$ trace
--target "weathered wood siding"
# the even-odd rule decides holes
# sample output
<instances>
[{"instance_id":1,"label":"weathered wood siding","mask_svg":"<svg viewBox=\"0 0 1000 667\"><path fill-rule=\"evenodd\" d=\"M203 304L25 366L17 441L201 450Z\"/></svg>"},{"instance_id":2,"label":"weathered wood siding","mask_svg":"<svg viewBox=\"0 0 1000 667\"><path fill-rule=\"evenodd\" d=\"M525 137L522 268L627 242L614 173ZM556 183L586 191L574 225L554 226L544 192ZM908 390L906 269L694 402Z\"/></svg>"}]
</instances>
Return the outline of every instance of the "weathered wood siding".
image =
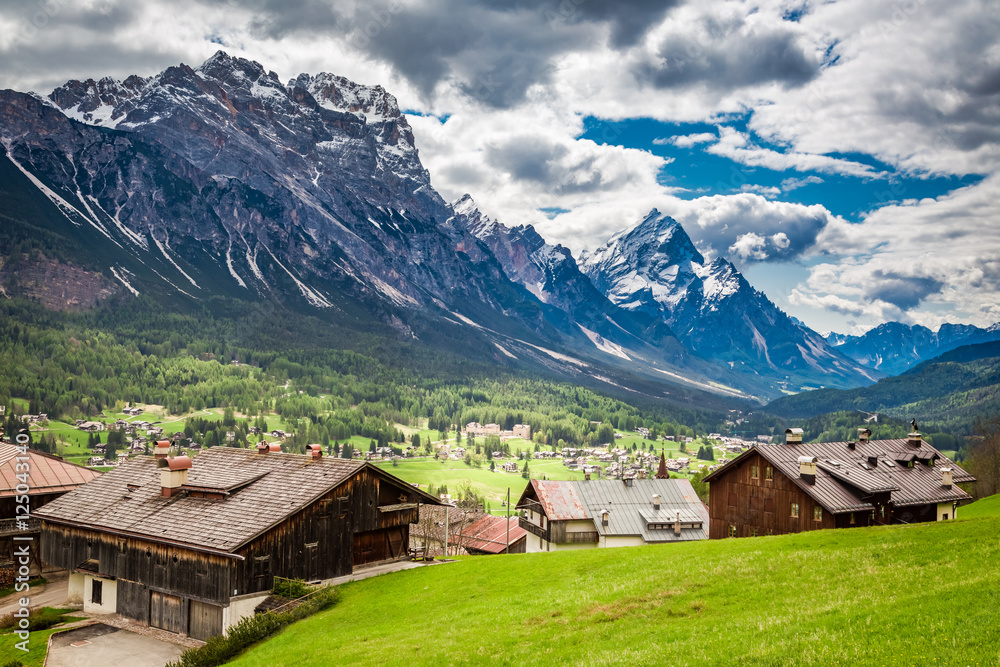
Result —
<instances>
[{"instance_id":1,"label":"weathered wood siding","mask_svg":"<svg viewBox=\"0 0 1000 667\"><path fill-rule=\"evenodd\" d=\"M352 573L354 566L398 556L385 556L386 550L374 551L365 556L354 557L355 534L382 531L379 536L369 535L367 544L385 543L390 545L400 541L403 556L409 540L409 524L419 521L419 509L415 507L393 511L382 511L378 508L403 503L415 503L418 499L413 490L392 484L370 469L365 468L295 515L261 535L238 552L246 559L234 565L234 587L242 594L271 589L274 575L308 581L332 578Z\"/></svg>"},{"instance_id":2,"label":"weathered wood siding","mask_svg":"<svg viewBox=\"0 0 1000 667\"><path fill-rule=\"evenodd\" d=\"M97 574L151 589L168 591L184 597L222 604L228 603L230 595L230 571L232 559L224 556L198 552L181 547L131 537L127 538L97 531L46 523L42 529L41 545L42 559L58 567L73 571L89 560L97 561ZM127 585L123 588L119 584L119 591L126 590L128 595L136 598L125 601L128 607L138 606L139 593Z\"/></svg>"},{"instance_id":3,"label":"weathered wood siding","mask_svg":"<svg viewBox=\"0 0 1000 667\"><path fill-rule=\"evenodd\" d=\"M709 513L710 517L709 534L710 540L730 537L730 526L736 526L736 537L803 532L810 530L838 527L836 516L824 510L822 521L815 521L813 517L814 508L818 504L791 480L775 468L771 480L766 480L766 470L771 464L758 453L749 456L740 464L710 483ZM857 525L868 525L869 513L856 513ZM791 503L798 503L800 515L796 518L791 516ZM758 467L758 478L750 478L753 465Z\"/></svg>"}]
</instances>

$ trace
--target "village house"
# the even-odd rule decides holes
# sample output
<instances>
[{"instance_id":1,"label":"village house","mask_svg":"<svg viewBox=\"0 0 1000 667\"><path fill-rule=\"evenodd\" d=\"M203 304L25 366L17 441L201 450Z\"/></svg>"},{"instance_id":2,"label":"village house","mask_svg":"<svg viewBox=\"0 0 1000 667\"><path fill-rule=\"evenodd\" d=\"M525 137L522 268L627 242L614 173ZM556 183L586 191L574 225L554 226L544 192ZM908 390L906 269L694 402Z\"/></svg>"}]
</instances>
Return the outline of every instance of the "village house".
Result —
<instances>
[{"instance_id":1,"label":"village house","mask_svg":"<svg viewBox=\"0 0 1000 667\"><path fill-rule=\"evenodd\" d=\"M309 455L283 454L273 445L250 450L225 447L209 448L193 461L186 456L168 457L169 442L157 442L153 457L138 457L45 506L36 515L42 520L42 559L70 571L69 601L83 604L84 611L118 614L158 628L202 639L221 633L247 615L267 596L277 576L317 582L352 573L355 568L407 556L409 525L418 521L420 503L438 504L437 499L367 463L323 456L320 445L309 445Z\"/></svg>"},{"instance_id":2,"label":"village house","mask_svg":"<svg viewBox=\"0 0 1000 667\"><path fill-rule=\"evenodd\" d=\"M514 516L510 518L483 514L480 518L460 531L454 538L454 543L461 546L469 555L493 555L507 553L526 553L527 531L520 527L518 517Z\"/></svg>"},{"instance_id":3,"label":"village house","mask_svg":"<svg viewBox=\"0 0 1000 667\"><path fill-rule=\"evenodd\" d=\"M428 556L444 556L445 539L449 546L449 554L493 555L507 552L508 528L507 518L493 516L477 510L465 510L452 506L431 506L425 505L420 507L420 522L410 530L410 547ZM517 516L511 516L509 526L509 553L525 553L527 532L519 526Z\"/></svg>"},{"instance_id":4,"label":"village house","mask_svg":"<svg viewBox=\"0 0 1000 667\"><path fill-rule=\"evenodd\" d=\"M622 480L607 479L601 480L565 481L531 480L517 504L517 509L522 510L519 524L528 532L526 552L624 546L708 539L708 511L687 479L626 479Z\"/></svg>"},{"instance_id":5,"label":"village house","mask_svg":"<svg viewBox=\"0 0 1000 667\"><path fill-rule=\"evenodd\" d=\"M19 453L18 447L12 444L2 444L0 448L0 562L13 561L14 537L18 537L18 545L30 543L29 552L31 557L30 568L32 574L36 574L46 567L40 559L38 547L41 525L31 514L62 495L97 477L100 473L64 460L57 456L29 449L26 454ZM18 514L18 496L26 497L29 515ZM21 481L17 476L23 474L28 471L27 493L17 488ZM20 538L32 538L27 541Z\"/></svg>"},{"instance_id":6,"label":"village house","mask_svg":"<svg viewBox=\"0 0 1000 667\"><path fill-rule=\"evenodd\" d=\"M758 445L706 476L703 480L710 483L710 536L714 539L800 532L817 529L947 520L956 518L958 506L972 500L957 484L975 480L924 440L919 432L910 433L906 439L870 440L871 430L859 428L859 438L853 442L802 443L802 429L787 429L785 444Z\"/></svg>"},{"instance_id":7,"label":"village house","mask_svg":"<svg viewBox=\"0 0 1000 667\"><path fill-rule=\"evenodd\" d=\"M106 430L106 426L104 423L91 421L84 421L77 424L77 429L90 432L98 432Z\"/></svg>"}]
</instances>

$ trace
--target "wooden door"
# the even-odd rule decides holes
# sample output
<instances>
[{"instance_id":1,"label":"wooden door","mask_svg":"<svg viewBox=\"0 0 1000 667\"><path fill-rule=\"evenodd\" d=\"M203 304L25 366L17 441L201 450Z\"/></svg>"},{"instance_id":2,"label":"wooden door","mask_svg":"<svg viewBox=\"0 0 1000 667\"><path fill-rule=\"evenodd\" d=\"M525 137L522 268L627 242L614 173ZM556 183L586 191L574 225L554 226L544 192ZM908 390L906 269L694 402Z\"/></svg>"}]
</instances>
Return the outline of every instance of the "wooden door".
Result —
<instances>
[{"instance_id":1,"label":"wooden door","mask_svg":"<svg viewBox=\"0 0 1000 667\"><path fill-rule=\"evenodd\" d=\"M183 615L182 598L157 591L150 591L150 625L162 629L179 634L185 632L185 625Z\"/></svg>"},{"instance_id":2,"label":"wooden door","mask_svg":"<svg viewBox=\"0 0 1000 667\"><path fill-rule=\"evenodd\" d=\"M222 634L222 620L223 612L222 607L198 601L192 600L190 604L189 636L196 639L206 640L210 637Z\"/></svg>"}]
</instances>

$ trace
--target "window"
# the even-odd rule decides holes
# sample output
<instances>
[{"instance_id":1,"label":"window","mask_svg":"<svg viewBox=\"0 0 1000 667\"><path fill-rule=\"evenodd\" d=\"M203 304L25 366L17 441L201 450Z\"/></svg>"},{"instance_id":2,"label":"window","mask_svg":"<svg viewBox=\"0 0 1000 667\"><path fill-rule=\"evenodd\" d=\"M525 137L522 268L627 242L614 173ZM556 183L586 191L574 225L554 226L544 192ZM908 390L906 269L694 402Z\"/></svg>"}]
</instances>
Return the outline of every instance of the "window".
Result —
<instances>
[{"instance_id":1,"label":"window","mask_svg":"<svg viewBox=\"0 0 1000 667\"><path fill-rule=\"evenodd\" d=\"M102 604L103 582L95 579L92 583L92 596L91 601L93 604L100 605Z\"/></svg>"},{"instance_id":2,"label":"window","mask_svg":"<svg viewBox=\"0 0 1000 667\"><path fill-rule=\"evenodd\" d=\"M750 530L750 537L754 537L758 536L758 529L755 527L751 527Z\"/></svg>"},{"instance_id":3,"label":"window","mask_svg":"<svg viewBox=\"0 0 1000 667\"><path fill-rule=\"evenodd\" d=\"M340 517L344 517L348 513L350 502L350 496L342 496L336 498L337 502L337 512Z\"/></svg>"},{"instance_id":4,"label":"window","mask_svg":"<svg viewBox=\"0 0 1000 667\"><path fill-rule=\"evenodd\" d=\"M770 466L766 466L765 471L765 480L773 480L773 468Z\"/></svg>"},{"instance_id":5,"label":"window","mask_svg":"<svg viewBox=\"0 0 1000 667\"><path fill-rule=\"evenodd\" d=\"M750 479L759 479L759 465L754 464L750 466Z\"/></svg>"},{"instance_id":6,"label":"window","mask_svg":"<svg viewBox=\"0 0 1000 667\"><path fill-rule=\"evenodd\" d=\"M823 519L822 508L819 506L814 506L813 517L815 521L822 521Z\"/></svg>"},{"instance_id":7,"label":"window","mask_svg":"<svg viewBox=\"0 0 1000 667\"><path fill-rule=\"evenodd\" d=\"M735 525L730 525L729 528L729 537L736 537L737 535L737 529Z\"/></svg>"},{"instance_id":8,"label":"window","mask_svg":"<svg viewBox=\"0 0 1000 667\"><path fill-rule=\"evenodd\" d=\"M856 524L856 520L854 512L850 514L850 519L849 523L852 525L854 525Z\"/></svg>"},{"instance_id":9,"label":"window","mask_svg":"<svg viewBox=\"0 0 1000 667\"><path fill-rule=\"evenodd\" d=\"M947 521L949 517L948 513L943 513L942 518L942 520Z\"/></svg>"},{"instance_id":10,"label":"window","mask_svg":"<svg viewBox=\"0 0 1000 667\"><path fill-rule=\"evenodd\" d=\"M790 516L794 518L799 518L799 504L792 502L790 509Z\"/></svg>"}]
</instances>

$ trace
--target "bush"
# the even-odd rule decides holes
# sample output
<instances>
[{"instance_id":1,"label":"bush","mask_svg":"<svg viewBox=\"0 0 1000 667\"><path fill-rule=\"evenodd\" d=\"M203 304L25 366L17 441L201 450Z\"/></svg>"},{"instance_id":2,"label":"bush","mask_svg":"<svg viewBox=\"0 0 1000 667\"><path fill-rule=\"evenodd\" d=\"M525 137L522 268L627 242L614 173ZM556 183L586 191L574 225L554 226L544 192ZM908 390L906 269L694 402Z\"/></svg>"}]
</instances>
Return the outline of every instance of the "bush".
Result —
<instances>
[{"instance_id":1,"label":"bush","mask_svg":"<svg viewBox=\"0 0 1000 667\"><path fill-rule=\"evenodd\" d=\"M267 612L245 618L228 630L227 634L210 638L203 647L186 650L177 661L169 663L165 667L217 667L226 663L254 644L263 640L290 624L330 607L339 602L340 592L338 588L326 587L316 591L312 596L301 605L287 612Z\"/></svg>"},{"instance_id":2,"label":"bush","mask_svg":"<svg viewBox=\"0 0 1000 667\"><path fill-rule=\"evenodd\" d=\"M30 610L28 618L29 625L28 630L33 631L41 631L67 621L66 614L71 613L76 610L56 608L43 607ZM14 631L19 624L20 619L14 617L13 612L0 617L0 632Z\"/></svg>"},{"instance_id":3,"label":"bush","mask_svg":"<svg viewBox=\"0 0 1000 667\"><path fill-rule=\"evenodd\" d=\"M271 592L272 594L287 598L294 599L300 598L308 594L311 589L301 579L287 579L275 578L275 582Z\"/></svg>"}]
</instances>

